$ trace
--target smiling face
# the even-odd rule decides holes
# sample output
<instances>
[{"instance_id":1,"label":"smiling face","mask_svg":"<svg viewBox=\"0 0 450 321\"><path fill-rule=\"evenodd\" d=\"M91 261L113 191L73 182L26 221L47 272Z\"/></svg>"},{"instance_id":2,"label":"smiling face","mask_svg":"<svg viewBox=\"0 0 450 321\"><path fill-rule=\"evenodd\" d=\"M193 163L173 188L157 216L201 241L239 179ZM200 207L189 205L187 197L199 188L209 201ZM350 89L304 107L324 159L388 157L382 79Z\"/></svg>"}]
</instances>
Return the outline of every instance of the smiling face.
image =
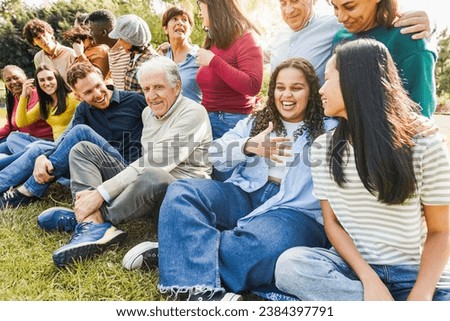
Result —
<instances>
[{"instance_id":1,"label":"smiling face","mask_svg":"<svg viewBox=\"0 0 450 321\"><path fill-rule=\"evenodd\" d=\"M49 70L41 70L37 75L38 84L41 89L48 95L51 96L55 94L57 89L57 81L53 72Z\"/></svg>"},{"instance_id":2,"label":"smiling face","mask_svg":"<svg viewBox=\"0 0 450 321\"><path fill-rule=\"evenodd\" d=\"M154 70L146 73L141 76L140 83L148 105L158 118L164 116L176 100L181 91L181 83L178 79L174 88L170 83L167 78L166 72L163 70Z\"/></svg>"},{"instance_id":3,"label":"smiling face","mask_svg":"<svg viewBox=\"0 0 450 321\"><path fill-rule=\"evenodd\" d=\"M4 68L2 73L2 77L7 89L15 96L18 97L20 96L22 92L22 88L23 84L27 78L26 77L25 73L19 68L15 66L9 66Z\"/></svg>"},{"instance_id":4,"label":"smiling face","mask_svg":"<svg viewBox=\"0 0 450 321\"><path fill-rule=\"evenodd\" d=\"M278 74L274 94L275 105L283 120L289 122L296 123L302 121L304 118L310 94L310 90L308 82L306 80L303 72L293 67L289 67L281 70Z\"/></svg>"},{"instance_id":5,"label":"smiling face","mask_svg":"<svg viewBox=\"0 0 450 321\"><path fill-rule=\"evenodd\" d=\"M311 17L313 12L313 7L316 1L317 0L279 0L280 6L283 19L288 26L294 31L298 31L302 29L307 23Z\"/></svg>"},{"instance_id":6,"label":"smiling face","mask_svg":"<svg viewBox=\"0 0 450 321\"><path fill-rule=\"evenodd\" d=\"M322 98L322 103L324 110L324 115L332 117L340 117L347 118L345 106L340 85L339 76L339 72L336 68L336 59L334 55L328 62L326 66L325 73L325 81L319 92Z\"/></svg>"},{"instance_id":7,"label":"smiling face","mask_svg":"<svg viewBox=\"0 0 450 321\"><path fill-rule=\"evenodd\" d=\"M171 42L177 39L180 39L184 40L188 39L192 31L192 27L189 22L188 16L185 14L175 16L168 21L167 26L163 26L164 33L169 36L169 41Z\"/></svg>"},{"instance_id":8,"label":"smiling face","mask_svg":"<svg viewBox=\"0 0 450 321\"><path fill-rule=\"evenodd\" d=\"M381 0L331 0L334 10L335 15L348 31L352 33L356 33L365 31L369 30L373 28L377 25L376 18L377 11L378 5Z\"/></svg>"},{"instance_id":9,"label":"smiling face","mask_svg":"<svg viewBox=\"0 0 450 321\"><path fill-rule=\"evenodd\" d=\"M91 72L84 78L78 80L73 87L74 94L78 100L81 100L98 109L105 109L109 107L110 101L112 96L112 92L107 88L105 83L103 79L99 74L95 72Z\"/></svg>"}]
</instances>

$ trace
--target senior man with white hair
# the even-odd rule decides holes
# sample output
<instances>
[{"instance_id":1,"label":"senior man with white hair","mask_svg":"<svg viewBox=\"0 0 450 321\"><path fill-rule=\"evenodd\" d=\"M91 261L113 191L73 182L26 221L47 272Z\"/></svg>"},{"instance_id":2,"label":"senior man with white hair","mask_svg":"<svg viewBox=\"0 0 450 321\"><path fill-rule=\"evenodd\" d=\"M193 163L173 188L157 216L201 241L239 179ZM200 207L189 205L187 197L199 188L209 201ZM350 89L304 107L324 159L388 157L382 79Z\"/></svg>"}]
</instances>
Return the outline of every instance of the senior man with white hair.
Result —
<instances>
[{"instance_id":1,"label":"senior man with white hair","mask_svg":"<svg viewBox=\"0 0 450 321\"><path fill-rule=\"evenodd\" d=\"M207 113L203 106L181 95L181 78L176 64L168 58L158 56L142 65L137 75L149 107L143 110L142 119L144 125L141 141L143 148L141 158L127 166L95 145L88 142L81 142L72 149L69 158L72 193L75 197L74 212L70 210L60 211L62 215L72 215L78 222L70 242L53 253L53 261L58 266L65 266L79 259L86 259L104 251L111 245L121 243L127 234L114 226L156 212L170 183L181 178L210 178L211 166L207 156L209 146L212 140L212 134Z\"/></svg>"}]
</instances>

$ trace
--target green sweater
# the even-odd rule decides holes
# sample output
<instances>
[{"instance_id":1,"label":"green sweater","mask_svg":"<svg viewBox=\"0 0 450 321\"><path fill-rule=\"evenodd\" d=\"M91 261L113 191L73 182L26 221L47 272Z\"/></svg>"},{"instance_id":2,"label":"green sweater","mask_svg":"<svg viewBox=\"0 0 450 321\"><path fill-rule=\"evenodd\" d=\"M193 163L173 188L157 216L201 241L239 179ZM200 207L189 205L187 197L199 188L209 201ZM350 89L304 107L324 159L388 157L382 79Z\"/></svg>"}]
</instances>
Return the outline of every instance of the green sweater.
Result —
<instances>
[{"instance_id":1,"label":"green sweater","mask_svg":"<svg viewBox=\"0 0 450 321\"><path fill-rule=\"evenodd\" d=\"M400 33L400 28L392 28L388 29L382 26L378 26L370 30L356 34L349 33L344 27L337 32L334 38L334 46L341 42L366 37L374 39L384 44L392 55L393 59L396 64L405 87L411 98L413 100L421 106L423 115L430 118L435 110L436 102L435 92L436 88L434 73L437 54L432 45L427 40L412 40L410 35L404 35Z\"/></svg>"}]
</instances>

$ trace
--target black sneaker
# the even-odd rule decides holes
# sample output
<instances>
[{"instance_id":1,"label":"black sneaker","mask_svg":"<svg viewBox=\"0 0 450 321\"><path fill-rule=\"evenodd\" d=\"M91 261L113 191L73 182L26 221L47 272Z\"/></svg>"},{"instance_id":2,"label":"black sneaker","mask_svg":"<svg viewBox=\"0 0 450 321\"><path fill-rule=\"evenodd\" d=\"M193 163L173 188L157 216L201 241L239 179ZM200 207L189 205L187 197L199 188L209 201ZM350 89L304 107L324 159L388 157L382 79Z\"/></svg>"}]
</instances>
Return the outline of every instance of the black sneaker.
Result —
<instances>
[{"instance_id":1,"label":"black sneaker","mask_svg":"<svg viewBox=\"0 0 450 321\"><path fill-rule=\"evenodd\" d=\"M27 196L18 191L16 188L11 187L8 191L4 192L3 194L0 198L0 209L12 208L16 208L22 205L26 205L34 202L40 199L34 196Z\"/></svg>"},{"instance_id":2,"label":"black sneaker","mask_svg":"<svg viewBox=\"0 0 450 321\"><path fill-rule=\"evenodd\" d=\"M206 292L208 293L198 294L194 294L190 296L189 297L187 301L243 301L243 299L241 295L230 292L217 292L211 296L211 292Z\"/></svg>"},{"instance_id":3,"label":"black sneaker","mask_svg":"<svg viewBox=\"0 0 450 321\"><path fill-rule=\"evenodd\" d=\"M150 270L158 268L158 242L151 242L143 242L137 245L128 251L124 257L122 263L124 268L131 270L140 268Z\"/></svg>"}]
</instances>

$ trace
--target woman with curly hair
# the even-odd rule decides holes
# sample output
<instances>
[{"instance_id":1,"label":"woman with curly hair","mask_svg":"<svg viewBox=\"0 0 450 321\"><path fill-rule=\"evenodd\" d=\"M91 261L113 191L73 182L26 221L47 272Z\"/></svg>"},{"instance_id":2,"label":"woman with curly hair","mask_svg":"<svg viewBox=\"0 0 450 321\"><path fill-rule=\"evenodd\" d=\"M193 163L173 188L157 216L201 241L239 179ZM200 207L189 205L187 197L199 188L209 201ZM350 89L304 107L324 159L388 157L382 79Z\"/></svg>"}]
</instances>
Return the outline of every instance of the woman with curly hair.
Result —
<instances>
[{"instance_id":1,"label":"woman with curly hair","mask_svg":"<svg viewBox=\"0 0 450 321\"><path fill-rule=\"evenodd\" d=\"M328 243L322 224L320 204L312 195L312 180L308 155L311 144L317 136L335 125L334 119L323 120L322 104L318 93L319 81L311 64L303 59L291 59L280 64L273 73L270 81L267 106L238 123L235 128L227 132L210 147L210 159L218 170L233 170L232 176L225 182L210 180L186 179L175 182L170 186L160 211L159 221L159 291L178 297L185 295L188 300L241 300L241 296L230 292L253 291L274 291L274 269L277 258L285 250L297 244L305 246L326 247ZM129 269L154 265L158 243L145 242L132 249L124 258L124 266Z\"/></svg>"}]
</instances>

